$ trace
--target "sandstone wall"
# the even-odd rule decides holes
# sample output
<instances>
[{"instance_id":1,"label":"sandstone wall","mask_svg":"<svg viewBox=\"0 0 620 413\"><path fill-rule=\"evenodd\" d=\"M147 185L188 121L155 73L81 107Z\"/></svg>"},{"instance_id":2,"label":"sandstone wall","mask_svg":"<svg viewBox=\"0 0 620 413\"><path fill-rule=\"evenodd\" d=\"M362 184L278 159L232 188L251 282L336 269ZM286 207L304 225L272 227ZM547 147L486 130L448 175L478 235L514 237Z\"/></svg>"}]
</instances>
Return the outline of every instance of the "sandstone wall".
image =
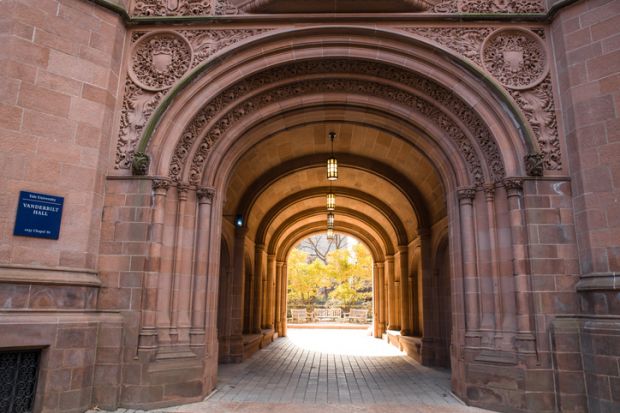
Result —
<instances>
[{"instance_id":1,"label":"sandstone wall","mask_svg":"<svg viewBox=\"0 0 620 413\"><path fill-rule=\"evenodd\" d=\"M552 335L556 373L555 381L560 407L564 411L616 411L620 402L620 331L618 279L620 268L620 132L620 37L617 32L620 21L620 2L609 1L582 1L562 10L551 26L552 39L557 69L559 106L566 141L572 186L581 279L575 288L579 295L579 307L574 310L580 316L562 317L553 322Z\"/></svg>"}]
</instances>

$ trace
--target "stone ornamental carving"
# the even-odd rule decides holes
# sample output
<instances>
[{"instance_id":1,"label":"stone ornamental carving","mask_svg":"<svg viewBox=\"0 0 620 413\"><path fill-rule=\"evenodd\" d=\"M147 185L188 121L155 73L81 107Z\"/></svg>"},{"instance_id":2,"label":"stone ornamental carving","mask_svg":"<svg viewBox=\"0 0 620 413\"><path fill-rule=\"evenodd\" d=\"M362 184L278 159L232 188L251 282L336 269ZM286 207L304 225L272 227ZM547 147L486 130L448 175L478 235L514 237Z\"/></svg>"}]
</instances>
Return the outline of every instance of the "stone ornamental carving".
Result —
<instances>
[{"instance_id":1,"label":"stone ornamental carving","mask_svg":"<svg viewBox=\"0 0 620 413\"><path fill-rule=\"evenodd\" d=\"M135 3L133 10L133 14L137 16L177 16L200 15L207 15L211 14L211 0L140 0Z\"/></svg>"},{"instance_id":2,"label":"stone ornamental carving","mask_svg":"<svg viewBox=\"0 0 620 413\"><path fill-rule=\"evenodd\" d=\"M550 74L543 82L533 89L520 91L514 90L510 91L512 96L519 105L526 116L537 138L540 152L543 156L544 169L549 170L562 170L562 165L561 152L555 106L553 98L551 79Z\"/></svg>"},{"instance_id":3,"label":"stone ornamental carving","mask_svg":"<svg viewBox=\"0 0 620 413\"><path fill-rule=\"evenodd\" d=\"M541 152L544 156L544 169L549 170L562 170L561 152L555 107L552 90L551 78L548 73L543 81L532 88L523 90L513 89L507 89L522 111L530 124L535 135ZM481 54L482 42L498 28L491 27L481 28L477 27L427 28L415 28L405 27L400 29L429 39L451 49L475 62L482 67ZM540 38L544 38L544 30L533 30Z\"/></svg>"},{"instance_id":4,"label":"stone ornamental carving","mask_svg":"<svg viewBox=\"0 0 620 413\"><path fill-rule=\"evenodd\" d=\"M435 5L432 10L436 13L544 13L546 9L544 4L544 0L446 0Z\"/></svg>"},{"instance_id":5,"label":"stone ornamental carving","mask_svg":"<svg viewBox=\"0 0 620 413\"><path fill-rule=\"evenodd\" d=\"M480 52L482 43L495 29L492 27L479 28L481 27L475 27L425 28L419 28L403 27L401 30L424 37L451 49L475 62L482 67Z\"/></svg>"},{"instance_id":6,"label":"stone ornamental carving","mask_svg":"<svg viewBox=\"0 0 620 413\"><path fill-rule=\"evenodd\" d=\"M545 46L542 40L532 32L528 30L513 28L497 30L488 37L483 44L481 55L483 67L505 86L509 88L518 90L529 89L539 84L546 76L548 72L548 60Z\"/></svg>"},{"instance_id":7,"label":"stone ornamental carving","mask_svg":"<svg viewBox=\"0 0 620 413\"><path fill-rule=\"evenodd\" d=\"M165 90L156 92L145 88L141 86L142 82L135 82L132 74L126 80L120 124L119 139L117 145L115 169L131 169L133 156L136 146L148 121L164 95ZM191 66L194 67L208 59L213 54L228 46L250 37L271 30L269 29L233 29L229 30L191 30L183 31L179 37L186 39L185 42L189 42L192 52ZM143 32L133 32L131 37L134 44L134 51L137 44L145 41L151 34Z\"/></svg>"},{"instance_id":8,"label":"stone ornamental carving","mask_svg":"<svg viewBox=\"0 0 620 413\"><path fill-rule=\"evenodd\" d=\"M236 15L241 13L239 9L225 0L137 0L133 9L133 15L143 17L167 17L190 16L230 15Z\"/></svg>"},{"instance_id":9,"label":"stone ornamental carving","mask_svg":"<svg viewBox=\"0 0 620 413\"><path fill-rule=\"evenodd\" d=\"M544 155L539 153L531 154L525 156L525 164L526 172L528 176L543 176L544 172Z\"/></svg>"},{"instance_id":10,"label":"stone ornamental carving","mask_svg":"<svg viewBox=\"0 0 620 413\"><path fill-rule=\"evenodd\" d=\"M505 175L503 163L496 144L490 132L476 113L462 101L449 91L432 81L396 67L374 63L345 60L328 60L297 63L289 66L284 70L276 68L250 77L227 89L207 104L187 126L175 151L170 165L169 174L174 181L181 181L181 173L196 139L202 138L192 161L189 180L192 184L200 181L207 157L212 147L231 125L244 116L274 102L275 98L281 99L295 95L326 90L367 94L401 102L411 106L413 110L433 119L450 136L454 138L469 166L472 178L477 185L481 185L485 179L480 162L469 139L455 122L429 102L399 89L370 82L335 79L327 79L319 81L303 81L288 85L276 91L271 90L254 97L236 107L232 107L239 99L262 85L279 82L288 77L293 77L330 72L370 75L399 82L421 91L441 104L467 127L472 138L478 140L478 144L484 154L494 182L502 180ZM204 130L205 126L220 115L219 121L212 125L208 131ZM225 115L221 115L227 106L231 108Z\"/></svg>"},{"instance_id":11,"label":"stone ornamental carving","mask_svg":"<svg viewBox=\"0 0 620 413\"><path fill-rule=\"evenodd\" d=\"M188 71L192 63L192 48L188 41L182 36L174 32L165 31L151 33L140 38L135 44L133 48L132 58L129 69L129 74L134 82L142 88L151 91L160 91L170 87Z\"/></svg>"}]
</instances>

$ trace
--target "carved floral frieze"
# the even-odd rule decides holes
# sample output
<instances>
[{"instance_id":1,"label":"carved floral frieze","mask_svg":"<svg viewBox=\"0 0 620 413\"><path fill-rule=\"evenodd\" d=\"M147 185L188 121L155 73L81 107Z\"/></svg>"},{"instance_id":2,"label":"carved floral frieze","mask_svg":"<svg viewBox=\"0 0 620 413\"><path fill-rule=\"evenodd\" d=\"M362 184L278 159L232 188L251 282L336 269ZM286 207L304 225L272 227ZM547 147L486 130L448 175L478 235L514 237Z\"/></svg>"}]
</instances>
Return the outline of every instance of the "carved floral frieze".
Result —
<instances>
[{"instance_id":1,"label":"carved floral frieze","mask_svg":"<svg viewBox=\"0 0 620 413\"><path fill-rule=\"evenodd\" d=\"M227 0L136 0L134 5L132 15L142 17L161 17L227 15L243 14L241 10ZM420 7L418 10L433 13L468 13L472 14L487 13L544 13L546 9L543 0L446 0L444 1L428 1L422 2L428 7Z\"/></svg>"},{"instance_id":2,"label":"carved floral frieze","mask_svg":"<svg viewBox=\"0 0 620 413\"><path fill-rule=\"evenodd\" d=\"M544 0L447 0L439 3L434 6L433 11L437 13L544 13L546 9L544 4Z\"/></svg>"},{"instance_id":3,"label":"carved floral frieze","mask_svg":"<svg viewBox=\"0 0 620 413\"><path fill-rule=\"evenodd\" d=\"M475 139L485 158L493 181L498 182L505 177L504 166L496 143L482 119L465 103L448 90L429 79L395 67L377 63L346 60L326 60L295 63L283 68L275 68L250 77L227 89L205 106L187 126L177 146L169 168L169 177L175 181L183 181L184 166L191 162L189 173L189 182L195 184L200 183L208 155L213 146L226 132L229 127L244 117L278 100L311 93L335 91L346 93L362 94L399 102L410 107L412 111L431 119L456 143L469 167L472 178L477 185L482 185L485 179L480 161L470 139ZM369 75L398 82L420 91L431 100L424 99L397 88L366 80L338 78L338 73ZM308 76L321 74L321 80L299 80L265 92L241 102L242 98L258 88L290 78ZM444 112L436 107L433 102L438 102L457 118L467 132ZM194 146L198 147L190 162L189 157Z\"/></svg>"},{"instance_id":4,"label":"carved floral frieze","mask_svg":"<svg viewBox=\"0 0 620 413\"><path fill-rule=\"evenodd\" d=\"M270 30L268 29L230 29L228 30L185 30L177 33L169 31L141 32L133 32L131 38L133 51L129 63L129 75L126 80L120 123L119 139L117 145L115 169L132 169L132 161L137 144L148 121L168 89L178 81L187 71L205 61L212 55L223 49L244 39Z\"/></svg>"},{"instance_id":5,"label":"carved floral frieze","mask_svg":"<svg viewBox=\"0 0 620 413\"><path fill-rule=\"evenodd\" d=\"M240 10L225 0L136 0L133 9L133 15L141 17L166 17L189 16L228 15L240 14Z\"/></svg>"},{"instance_id":6,"label":"carved floral frieze","mask_svg":"<svg viewBox=\"0 0 620 413\"><path fill-rule=\"evenodd\" d=\"M544 156L544 170L562 170L561 151L557 123L557 118L553 95L548 57L544 43L544 30L508 29L488 27L416 28L401 28L406 32L424 37L444 46L471 60L502 83L518 105L528 121L537 139L539 149Z\"/></svg>"}]
</instances>

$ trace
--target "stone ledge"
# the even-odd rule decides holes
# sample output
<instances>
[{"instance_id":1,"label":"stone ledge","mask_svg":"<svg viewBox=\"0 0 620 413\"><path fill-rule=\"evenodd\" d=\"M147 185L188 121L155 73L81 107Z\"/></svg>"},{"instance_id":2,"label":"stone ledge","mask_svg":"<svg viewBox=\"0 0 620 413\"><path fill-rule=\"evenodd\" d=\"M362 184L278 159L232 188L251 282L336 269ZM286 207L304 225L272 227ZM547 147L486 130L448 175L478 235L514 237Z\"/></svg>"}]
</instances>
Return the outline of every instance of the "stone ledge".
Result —
<instances>
[{"instance_id":1,"label":"stone ledge","mask_svg":"<svg viewBox=\"0 0 620 413\"><path fill-rule=\"evenodd\" d=\"M583 275L578 283L577 282L576 288L578 292L593 291L615 291L620 290L620 274L612 273L590 273L592 274Z\"/></svg>"},{"instance_id":2,"label":"stone ledge","mask_svg":"<svg viewBox=\"0 0 620 413\"><path fill-rule=\"evenodd\" d=\"M77 269L61 267L46 267L2 264L0 267L0 283L38 284L101 287L101 281L98 277L96 271L85 269Z\"/></svg>"}]
</instances>

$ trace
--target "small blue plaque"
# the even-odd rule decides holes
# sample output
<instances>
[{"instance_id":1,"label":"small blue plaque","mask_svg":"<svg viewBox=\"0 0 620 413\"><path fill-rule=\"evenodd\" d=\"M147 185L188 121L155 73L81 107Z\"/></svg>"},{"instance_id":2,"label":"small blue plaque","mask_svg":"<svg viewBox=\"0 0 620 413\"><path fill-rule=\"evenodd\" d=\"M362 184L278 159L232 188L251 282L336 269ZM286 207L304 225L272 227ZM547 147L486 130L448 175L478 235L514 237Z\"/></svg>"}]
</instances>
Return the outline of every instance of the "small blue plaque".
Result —
<instances>
[{"instance_id":1,"label":"small blue plaque","mask_svg":"<svg viewBox=\"0 0 620 413\"><path fill-rule=\"evenodd\" d=\"M58 239L60 229L64 199L63 197L29 192L24 191L20 191L17 213L13 235L52 239Z\"/></svg>"}]
</instances>

